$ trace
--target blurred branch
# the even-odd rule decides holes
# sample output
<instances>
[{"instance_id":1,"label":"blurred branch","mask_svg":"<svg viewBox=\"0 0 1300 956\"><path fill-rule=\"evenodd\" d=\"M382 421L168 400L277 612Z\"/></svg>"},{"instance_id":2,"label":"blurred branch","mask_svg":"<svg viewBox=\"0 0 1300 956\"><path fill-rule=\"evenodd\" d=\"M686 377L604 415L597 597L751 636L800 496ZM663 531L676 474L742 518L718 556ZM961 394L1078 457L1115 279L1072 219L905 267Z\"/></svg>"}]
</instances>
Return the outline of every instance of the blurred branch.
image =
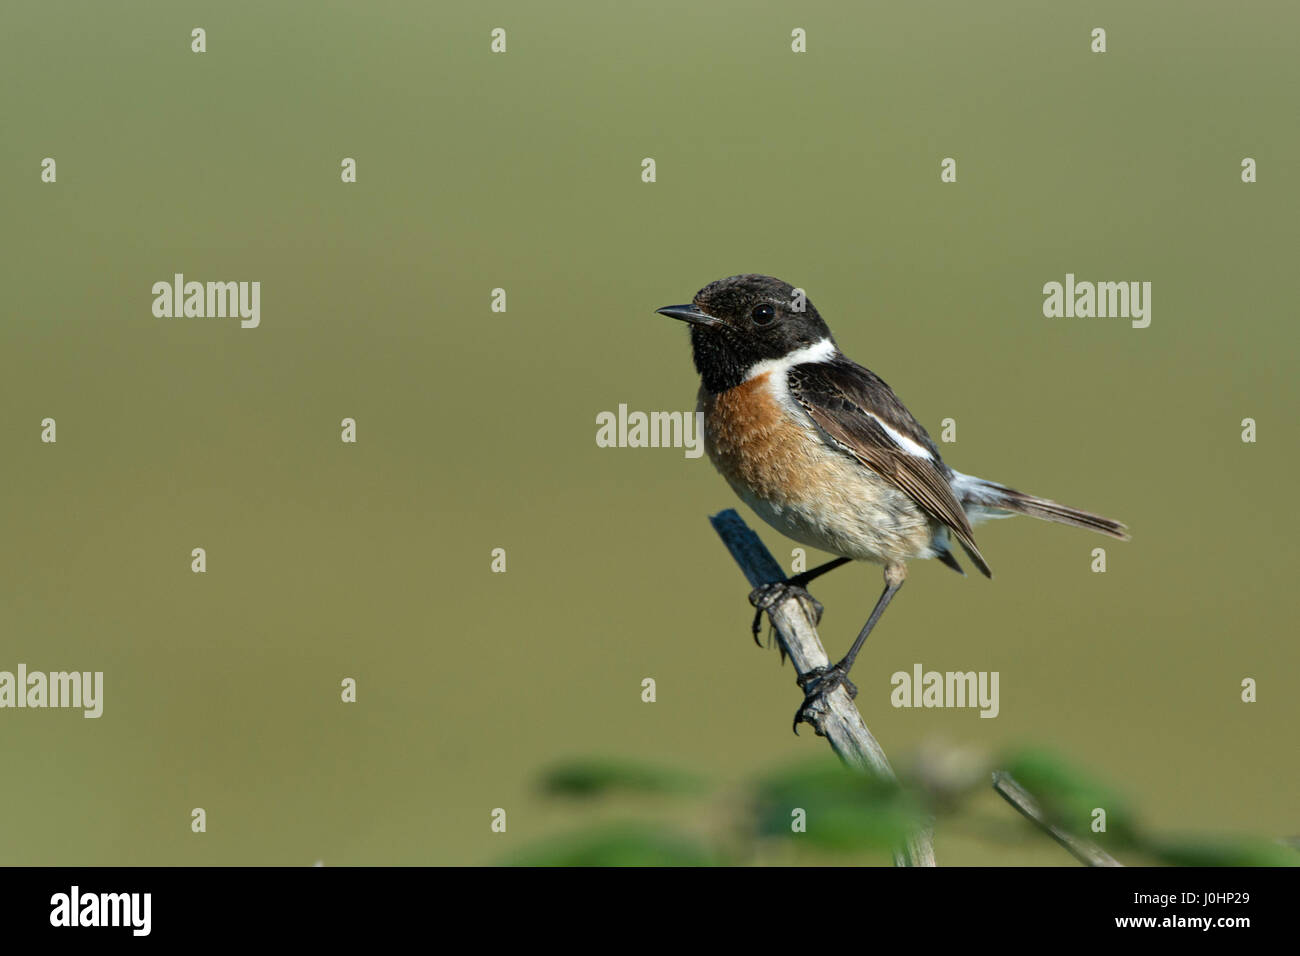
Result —
<instances>
[{"instance_id":1,"label":"blurred branch","mask_svg":"<svg viewBox=\"0 0 1300 956\"><path fill-rule=\"evenodd\" d=\"M1076 837L1050 822L1036 800L1010 774L1003 771L994 771L992 775L992 787L1009 803L1028 819L1049 835L1082 863L1089 866L1119 867L1123 865L1094 844Z\"/></svg>"},{"instance_id":2,"label":"blurred branch","mask_svg":"<svg viewBox=\"0 0 1300 956\"><path fill-rule=\"evenodd\" d=\"M821 709L809 708L809 714L817 734L827 738L835 753L851 768L882 778L896 785L897 779L883 750L870 732L845 687L839 686L823 699ZM769 615L783 648L793 663L797 676L802 677L830 664L830 660L804 607L798 599L792 597L770 608ZM711 517L710 521L753 588L786 580L783 570L757 536L732 508ZM914 831L894 854L897 866L935 866L932 829L927 825Z\"/></svg>"}]
</instances>

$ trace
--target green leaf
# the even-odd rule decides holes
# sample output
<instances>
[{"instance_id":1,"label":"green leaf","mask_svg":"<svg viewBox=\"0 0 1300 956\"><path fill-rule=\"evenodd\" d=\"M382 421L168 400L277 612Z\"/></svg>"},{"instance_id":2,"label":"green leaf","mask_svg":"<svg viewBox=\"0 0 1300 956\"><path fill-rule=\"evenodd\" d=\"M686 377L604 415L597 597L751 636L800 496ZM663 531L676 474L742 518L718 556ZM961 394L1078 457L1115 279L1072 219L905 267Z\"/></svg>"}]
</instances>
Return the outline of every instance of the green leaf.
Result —
<instances>
[{"instance_id":1,"label":"green leaf","mask_svg":"<svg viewBox=\"0 0 1300 956\"><path fill-rule=\"evenodd\" d=\"M654 826L637 824L617 824L602 829L584 831L542 842L505 861L506 865L519 866L713 866L718 862L713 853L695 838Z\"/></svg>"},{"instance_id":2,"label":"green leaf","mask_svg":"<svg viewBox=\"0 0 1300 956\"><path fill-rule=\"evenodd\" d=\"M1033 796L1050 820L1061 828L1091 841L1110 847L1130 845L1138 840L1136 819L1126 800L1115 790L1101 783L1056 755L1045 750L1026 750L1015 755L1003 763L1003 768L1012 775L1019 784ZM1097 808L1104 809L1106 816L1106 833L1092 833L1093 812Z\"/></svg>"},{"instance_id":3,"label":"green leaf","mask_svg":"<svg viewBox=\"0 0 1300 956\"><path fill-rule=\"evenodd\" d=\"M920 822L922 815L914 801L893 783L852 771L837 762L820 761L769 776L756 785L754 797L756 833L761 836L789 838L806 847L846 852L893 849ZM794 831L793 826L798 810L803 810L804 832Z\"/></svg>"},{"instance_id":4,"label":"green leaf","mask_svg":"<svg viewBox=\"0 0 1300 956\"><path fill-rule=\"evenodd\" d=\"M1241 866L1300 866L1300 855L1289 847L1257 839L1237 839L1194 836L1169 839L1156 839L1144 841L1141 848L1147 855L1167 864L1181 866L1230 867Z\"/></svg>"},{"instance_id":5,"label":"green leaf","mask_svg":"<svg viewBox=\"0 0 1300 956\"><path fill-rule=\"evenodd\" d=\"M641 763L612 759L593 758L572 761L553 766L543 773L541 783L543 790L551 795L578 798L592 798L616 792L655 794L700 792L706 788L699 778L689 774Z\"/></svg>"}]
</instances>

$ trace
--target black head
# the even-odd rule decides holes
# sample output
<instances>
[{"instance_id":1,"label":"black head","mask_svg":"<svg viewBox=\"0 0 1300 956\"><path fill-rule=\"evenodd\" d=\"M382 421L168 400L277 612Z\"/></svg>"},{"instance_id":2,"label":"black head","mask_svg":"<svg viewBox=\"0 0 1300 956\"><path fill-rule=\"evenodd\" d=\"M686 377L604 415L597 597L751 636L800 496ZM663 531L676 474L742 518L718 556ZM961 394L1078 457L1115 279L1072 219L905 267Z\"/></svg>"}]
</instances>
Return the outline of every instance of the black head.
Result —
<instances>
[{"instance_id":1,"label":"black head","mask_svg":"<svg viewBox=\"0 0 1300 956\"><path fill-rule=\"evenodd\" d=\"M714 281L699 291L690 305L664 307L658 313L689 322L695 366L709 392L722 392L743 382L751 368L761 361L781 358L824 339L831 339L830 331L811 302L791 285L768 275L745 274Z\"/></svg>"}]
</instances>

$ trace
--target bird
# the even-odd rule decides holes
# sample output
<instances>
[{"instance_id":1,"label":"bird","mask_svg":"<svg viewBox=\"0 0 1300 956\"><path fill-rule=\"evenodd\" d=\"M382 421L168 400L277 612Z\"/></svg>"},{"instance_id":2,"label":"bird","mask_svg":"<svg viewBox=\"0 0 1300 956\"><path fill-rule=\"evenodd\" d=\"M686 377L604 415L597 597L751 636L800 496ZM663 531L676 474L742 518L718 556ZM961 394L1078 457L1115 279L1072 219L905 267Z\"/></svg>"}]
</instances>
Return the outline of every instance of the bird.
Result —
<instances>
[{"instance_id":1,"label":"bird","mask_svg":"<svg viewBox=\"0 0 1300 956\"><path fill-rule=\"evenodd\" d=\"M790 597L800 598L819 620L822 608L805 589L811 581L854 560L882 565L885 588L845 657L832 666L818 668L799 678L806 696L794 718L795 733L819 700L842 684L852 697L857 691L847 677L864 643L906 579L908 561L935 558L958 573L965 574L953 550L954 540L986 578L993 574L975 539L972 526L984 520L1021 514L1090 530L1124 541L1130 536L1123 523L954 470L944 462L934 441L881 377L842 354L829 328L803 290L769 275L739 274L709 283L688 304L660 307L656 313L688 323L694 364L700 379L696 410L702 414L706 455L736 493L766 523L795 541L838 556L823 565L754 590L749 599L757 607L752 629L757 641L762 613Z\"/></svg>"}]
</instances>

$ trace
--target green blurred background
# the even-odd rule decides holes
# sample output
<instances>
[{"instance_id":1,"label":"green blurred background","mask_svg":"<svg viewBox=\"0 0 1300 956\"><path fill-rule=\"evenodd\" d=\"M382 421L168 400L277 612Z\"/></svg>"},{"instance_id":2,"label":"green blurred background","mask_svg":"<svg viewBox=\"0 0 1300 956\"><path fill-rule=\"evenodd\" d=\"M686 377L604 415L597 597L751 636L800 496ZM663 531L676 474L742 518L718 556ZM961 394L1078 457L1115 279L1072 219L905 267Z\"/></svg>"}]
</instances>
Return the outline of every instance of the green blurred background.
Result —
<instances>
[{"instance_id":1,"label":"green blurred background","mask_svg":"<svg viewBox=\"0 0 1300 956\"><path fill-rule=\"evenodd\" d=\"M1297 764L1295 324L1297 7L1276 3L915 4L755 3L20 3L0 13L4 305L0 350L5 493L0 501L0 668L104 670L106 712L0 711L0 862L24 864L473 864L493 862L575 825L575 814L537 791L538 772L556 759L599 753L673 765L726 786L826 746L788 731L798 694L790 669L749 642L747 587L705 518L738 502L708 464L673 449L598 449L594 415L605 409L693 409L696 384L683 327L652 313L733 272L769 272L806 288L848 354L882 374L934 435L953 416L959 440L942 451L955 467L1128 521L1128 545L1025 519L987 525L978 538L998 577L991 582L920 564L855 669L864 717L895 760L936 737L974 749L1041 743L1102 774L1161 828L1277 836L1297 831ZM888 675L914 665L1001 672L1001 714L890 708ZM1153 322L1043 318L1041 286L1069 272L1081 279L1152 281ZM261 328L226 319L154 319L150 286L172 277L262 282ZM829 652L842 654L879 593L879 571L858 565L818 582ZM999 848L941 826L935 847L941 864L1072 863L1046 840ZM690 830L695 806L649 807ZM508 54L489 53L489 30L507 28ZM1093 26L1108 29L1109 53L1088 51ZM957 158L959 182L940 184L939 161ZM358 703L339 702L342 677L358 679ZM190 808L207 809L208 833L190 833ZM58 419L58 444L38 440L43 417ZM1241 678L1259 680L1259 702L1240 702ZM1242 157L1259 161L1259 183L1240 182ZM208 573L190 573L191 548L207 548ZM357 158L357 184L339 182L342 157ZM39 182L43 157L58 160L58 184ZM343 417L358 420L358 444L338 440ZM808 54L790 53L792 28L808 30ZM1259 421L1258 444L1239 440L1243 417ZM794 545L758 528L784 563ZM492 288L508 290L508 313L489 311ZM206 28L208 53L189 52L194 26ZM495 547L507 549L508 573L489 572ZM642 678L656 678L658 702L641 703ZM1089 571L1096 546L1108 551L1108 573ZM507 833L490 832L495 807L508 810ZM657 160L657 183L640 182L645 156ZM1014 815L989 791L987 813Z\"/></svg>"}]
</instances>

